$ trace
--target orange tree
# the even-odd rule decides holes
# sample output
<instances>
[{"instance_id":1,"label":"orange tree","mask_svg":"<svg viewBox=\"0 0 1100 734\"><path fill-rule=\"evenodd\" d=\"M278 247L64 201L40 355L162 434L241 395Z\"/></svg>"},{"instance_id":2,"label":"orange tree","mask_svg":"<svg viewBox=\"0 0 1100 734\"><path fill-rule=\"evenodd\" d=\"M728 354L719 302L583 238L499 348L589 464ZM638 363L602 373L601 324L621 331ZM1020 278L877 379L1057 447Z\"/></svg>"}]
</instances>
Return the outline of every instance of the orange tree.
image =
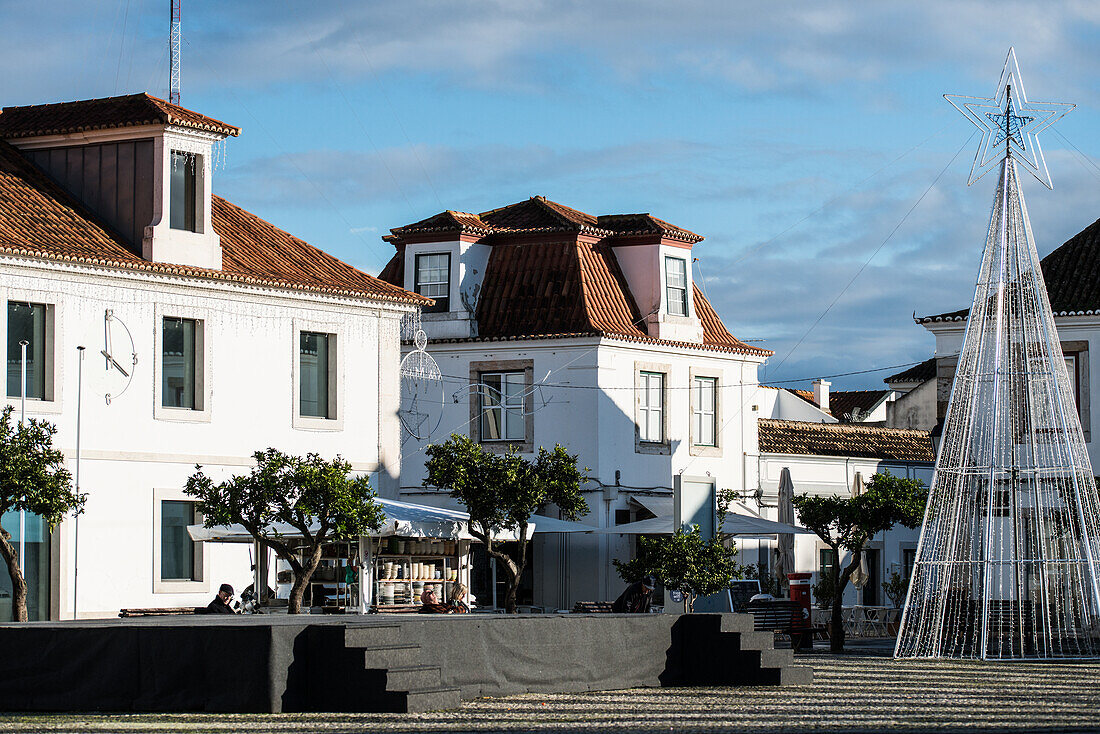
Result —
<instances>
[{"instance_id":1,"label":"orange tree","mask_svg":"<svg viewBox=\"0 0 1100 734\"><path fill-rule=\"evenodd\" d=\"M513 448L502 454L488 451L468 437L453 433L446 442L426 447L428 476L423 484L447 490L465 505L470 516L469 532L484 544L488 555L503 565L506 577L505 609L509 613L516 612L516 594L521 576L527 564L527 554L529 518L542 506L551 503L559 508L566 519L573 520L589 511L579 487L587 481L586 470L577 469L577 455L571 455L559 444L551 451L540 447L537 459L531 461L518 454ZM502 531L515 533L517 540L515 557L507 554L495 537Z\"/></svg>"}]
</instances>

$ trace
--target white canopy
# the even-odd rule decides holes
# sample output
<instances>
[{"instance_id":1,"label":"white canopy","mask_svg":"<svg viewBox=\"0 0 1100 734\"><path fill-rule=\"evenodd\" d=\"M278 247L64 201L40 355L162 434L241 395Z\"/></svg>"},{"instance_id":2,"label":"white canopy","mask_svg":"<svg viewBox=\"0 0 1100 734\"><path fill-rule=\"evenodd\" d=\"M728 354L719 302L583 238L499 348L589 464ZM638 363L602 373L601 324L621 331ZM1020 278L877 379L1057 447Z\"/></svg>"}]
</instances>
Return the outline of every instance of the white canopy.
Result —
<instances>
[{"instance_id":1,"label":"white canopy","mask_svg":"<svg viewBox=\"0 0 1100 734\"><path fill-rule=\"evenodd\" d=\"M380 530L370 535L377 537L397 536L454 540L475 540L469 532L469 514L462 511L417 504L382 498L377 498L385 513L385 521ZM208 528L198 525L188 526L188 533L195 542L207 541L251 543L255 540L243 526L237 524ZM284 537L300 537L300 531L291 525L279 523L271 526L271 530ZM579 525L536 515L531 521L538 521L527 529L529 538L538 526L545 524ZM513 531L495 534L497 540L514 540L516 536ZM576 532L569 530L549 530L545 532ZM311 530L319 529L318 523Z\"/></svg>"},{"instance_id":2,"label":"white canopy","mask_svg":"<svg viewBox=\"0 0 1100 734\"><path fill-rule=\"evenodd\" d=\"M721 532L732 535L774 535L779 533L814 534L809 530L797 526L777 522L753 516L732 513L727 516L721 528ZM651 518L617 526L592 530L596 534L671 534L673 530L673 519L670 515L662 517Z\"/></svg>"},{"instance_id":3,"label":"white canopy","mask_svg":"<svg viewBox=\"0 0 1100 734\"><path fill-rule=\"evenodd\" d=\"M594 526L583 524L584 523L570 521L538 515L532 515L529 520L529 523L534 523L534 533L567 533L590 532L594 530Z\"/></svg>"}]
</instances>

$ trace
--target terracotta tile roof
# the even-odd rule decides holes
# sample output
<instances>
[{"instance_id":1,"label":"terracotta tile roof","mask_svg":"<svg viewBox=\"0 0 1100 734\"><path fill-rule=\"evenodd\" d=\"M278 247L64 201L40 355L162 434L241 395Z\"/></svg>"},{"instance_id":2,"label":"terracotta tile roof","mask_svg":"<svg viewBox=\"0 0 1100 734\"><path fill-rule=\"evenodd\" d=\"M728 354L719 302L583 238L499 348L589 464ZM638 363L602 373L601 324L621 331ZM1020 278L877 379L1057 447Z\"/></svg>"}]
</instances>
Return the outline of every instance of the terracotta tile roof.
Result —
<instances>
[{"instance_id":1,"label":"terracotta tile roof","mask_svg":"<svg viewBox=\"0 0 1100 734\"><path fill-rule=\"evenodd\" d=\"M219 197L213 197L212 216L214 229L220 235L223 251L223 269L217 270L146 261L129 251L121 239L8 143L0 141L0 253L49 260L84 263L97 266L163 273L357 297L364 297L414 304L430 304L428 299L363 273Z\"/></svg>"},{"instance_id":2,"label":"terracotta tile roof","mask_svg":"<svg viewBox=\"0 0 1100 734\"><path fill-rule=\"evenodd\" d=\"M447 210L423 220L391 230L392 234L385 236L384 240L393 241L413 235L441 232L467 233L482 236L492 233L492 228L484 222L475 214Z\"/></svg>"},{"instance_id":3,"label":"terracotta tile roof","mask_svg":"<svg viewBox=\"0 0 1100 734\"><path fill-rule=\"evenodd\" d=\"M614 232L618 236L657 234L674 239L682 240L690 243L694 243L702 240L702 236L664 221L647 213L640 214L602 215L597 218L599 226L603 228Z\"/></svg>"},{"instance_id":4,"label":"terracotta tile roof","mask_svg":"<svg viewBox=\"0 0 1100 734\"><path fill-rule=\"evenodd\" d=\"M936 362L936 358L933 357L917 365L909 368L903 371L885 378L883 381L889 384L896 383L920 383L936 377L937 373Z\"/></svg>"},{"instance_id":5,"label":"terracotta tile roof","mask_svg":"<svg viewBox=\"0 0 1100 734\"><path fill-rule=\"evenodd\" d=\"M925 431L867 426L859 424L819 423L770 419L758 419L759 449L761 453L849 457L904 461L934 462L935 458L930 432Z\"/></svg>"},{"instance_id":6,"label":"terracotta tile roof","mask_svg":"<svg viewBox=\"0 0 1100 734\"><path fill-rule=\"evenodd\" d=\"M0 139L8 139L155 124L172 125L229 136L239 135L241 129L144 93L130 95L70 102L25 106L5 107L0 113Z\"/></svg>"},{"instance_id":7,"label":"terracotta tile roof","mask_svg":"<svg viewBox=\"0 0 1100 734\"><path fill-rule=\"evenodd\" d=\"M606 234L598 225L596 217L549 200L541 196L535 196L527 200L482 213L478 217L495 231L512 233L523 232L597 231Z\"/></svg>"},{"instance_id":8,"label":"terracotta tile roof","mask_svg":"<svg viewBox=\"0 0 1100 734\"><path fill-rule=\"evenodd\" d=\"M1055 316L1084 315L1100 314L1100 220L1097 220L1041 260L1041 266L1052 310ZM918 323L928 323L962 321L966 320L969 308L956 311L917 318Z\"/></svg>"},{"instance_id":9,"label":"terracotta tile roof","mask_svg":"<svg viewBox=\"0 0 1100 734\"><path fill-rule=\"evenodd\" d=\"M829 398L829 412L835 417L842 421L847 421L857 409L862 415L869 413L891 394L892 390L855 390L851 391L830 391Z\"/></svg>"}]
</instances>

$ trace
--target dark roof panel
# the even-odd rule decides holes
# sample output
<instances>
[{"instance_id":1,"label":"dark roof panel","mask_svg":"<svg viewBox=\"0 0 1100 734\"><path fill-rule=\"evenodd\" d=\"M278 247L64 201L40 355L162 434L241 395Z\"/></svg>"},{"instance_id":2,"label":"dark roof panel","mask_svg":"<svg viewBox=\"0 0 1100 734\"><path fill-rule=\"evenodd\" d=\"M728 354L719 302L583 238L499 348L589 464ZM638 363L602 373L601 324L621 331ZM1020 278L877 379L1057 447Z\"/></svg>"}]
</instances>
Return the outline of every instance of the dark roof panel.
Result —
<instances>
[{"instance_id":1,"label":"dark roof panel","mask_svg":"<svg viewBox=\"0 0 1100 734\"><path fill-rule=\"evenodd\" d=\"M936 377L937 373L936 362L936 358L932 357L919 364L884 379L885 383L908 382L923 382Z\"/></svg>"}]
</instances>

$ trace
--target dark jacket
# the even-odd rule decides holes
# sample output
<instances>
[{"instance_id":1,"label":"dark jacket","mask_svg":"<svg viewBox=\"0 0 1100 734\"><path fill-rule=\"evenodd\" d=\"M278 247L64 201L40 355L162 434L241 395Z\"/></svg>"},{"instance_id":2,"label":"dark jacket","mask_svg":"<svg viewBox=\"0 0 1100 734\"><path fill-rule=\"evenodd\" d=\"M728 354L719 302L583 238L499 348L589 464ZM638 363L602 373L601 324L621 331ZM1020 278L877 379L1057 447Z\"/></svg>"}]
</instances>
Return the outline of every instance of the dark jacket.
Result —
<instances>
[{"instance_id":1,"label":"dark jacket","mask_svg":"<svg viewBox=\"0 0 1100 734\"><path fill-rule=\"evenodd\" d=\"M207 606L204 613L211 614L234 614L234 611L227 603L223 602L219 596L216 596Z\"/></svg>"},{"instance_id":2,"label":"dark jacket","mask_svg":"<svg viewBox=\"0 0 1100 734\"><path fill-rule=\"evenodd\" d=\"M652 602L652 590L645 589L644 584L640 581L629 586L612 604L612 611L619 613L648 613Z\"/></svg>"}]
</instances>

